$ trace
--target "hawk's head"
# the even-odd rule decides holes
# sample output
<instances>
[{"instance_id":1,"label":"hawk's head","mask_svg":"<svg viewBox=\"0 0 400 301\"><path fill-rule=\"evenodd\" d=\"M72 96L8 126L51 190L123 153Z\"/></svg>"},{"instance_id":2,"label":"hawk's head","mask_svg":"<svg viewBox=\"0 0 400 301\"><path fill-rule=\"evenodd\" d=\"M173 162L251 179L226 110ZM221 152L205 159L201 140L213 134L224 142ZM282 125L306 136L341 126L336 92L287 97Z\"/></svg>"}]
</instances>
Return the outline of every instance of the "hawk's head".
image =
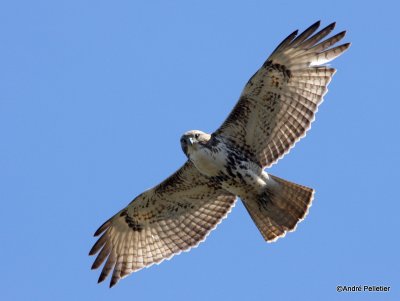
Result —
<instances>
[{"instance_id":1,"label":"hawk's head","mask_svg":"<svg viewBox=\"0 0 400 301\"><path fill-rule=\"evenodd\" d=\"M204 146L210 139L211 135L198 130L192 130L183 134L180 140L182 149L186 156L189 157L189 156L192 152L197 150Z\"/></svg>"}]
</instances>

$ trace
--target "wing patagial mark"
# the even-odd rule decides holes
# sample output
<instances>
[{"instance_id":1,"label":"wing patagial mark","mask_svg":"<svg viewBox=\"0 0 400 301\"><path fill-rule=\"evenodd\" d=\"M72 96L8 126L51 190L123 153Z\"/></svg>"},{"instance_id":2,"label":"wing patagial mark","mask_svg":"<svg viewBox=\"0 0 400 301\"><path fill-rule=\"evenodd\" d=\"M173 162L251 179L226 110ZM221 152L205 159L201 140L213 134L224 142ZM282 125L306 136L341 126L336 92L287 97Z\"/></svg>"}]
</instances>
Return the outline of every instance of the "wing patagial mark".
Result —
<instances>
[{"instance_id":1,"label":"wing patagial mark","mask_svg":"<svg viewBox=\"0 0 400 301\"><path fill-rule=\"evenodd\" d=\"M281 72L286 80L287 82L292 76L292 74L290 70L284 65L278 63L274 63L272 60L268 60L263 64L263 68L264 68Z\"/></svg>"}]
</instances>

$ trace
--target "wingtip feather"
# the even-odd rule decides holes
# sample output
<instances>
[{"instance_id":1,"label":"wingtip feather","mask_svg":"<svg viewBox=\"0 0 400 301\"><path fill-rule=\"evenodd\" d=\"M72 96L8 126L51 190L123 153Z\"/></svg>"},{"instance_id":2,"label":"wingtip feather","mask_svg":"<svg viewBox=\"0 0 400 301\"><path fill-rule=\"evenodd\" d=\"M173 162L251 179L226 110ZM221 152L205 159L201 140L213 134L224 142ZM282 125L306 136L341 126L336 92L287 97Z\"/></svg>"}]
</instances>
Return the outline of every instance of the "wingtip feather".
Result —
<instances>
[{"instance_id":1,"label":"wingtip feather","mask_svg":"<svg viewBox=\"0 0 400 301\"><path fill-rule=\"evenodd\" d=\"M110 282L109 287L110 288L111 288L117 284L119 282L120 278L117 278L113 277Z\"/></svg>"},{"instance_id":2,"label":"wingtip feather","mask_svg":"<svg viewBox=\"0 0 400 301\"><path fill-rule=\"evenodd\" d=\"M350 42L343 44L344 48L344 51L348 50L348 48L353 44Z\"/></svg>"},{"instance_id":3,"label":"wingtip feather","mask_svg":"<svg viewBox=\"0 0 400 301\"><path fill-rule=\"evenodd\" d=\"M310 30L313 29L312 32L313 32L319 28L321 24L321 20L319 20L317 21L310 26L305 30L303 31L306 32Z\"/></svg>"},{"instance_id":4,"label":"wingtip feather","mask_svg":"<svg viewBox=\"0 0 400 301\"><path fill-rule=\"evenodd\" d=\"M96 237L100 235L102 233L109 227L111 223L111 219L110 219L105 222L98 228L94 234L94 237Z\"/></svg>"},{"instance_id":5,"label":"wingtip feather","mask_svg":"<svg viewBox=\"0 0 400 301\"><path fill-rule=\"evenodd\" d=\"M99 277L97 282L98 284L102 282L106 279L107 275L102 273L101 273Z\"/></svg>"}]
</instances>

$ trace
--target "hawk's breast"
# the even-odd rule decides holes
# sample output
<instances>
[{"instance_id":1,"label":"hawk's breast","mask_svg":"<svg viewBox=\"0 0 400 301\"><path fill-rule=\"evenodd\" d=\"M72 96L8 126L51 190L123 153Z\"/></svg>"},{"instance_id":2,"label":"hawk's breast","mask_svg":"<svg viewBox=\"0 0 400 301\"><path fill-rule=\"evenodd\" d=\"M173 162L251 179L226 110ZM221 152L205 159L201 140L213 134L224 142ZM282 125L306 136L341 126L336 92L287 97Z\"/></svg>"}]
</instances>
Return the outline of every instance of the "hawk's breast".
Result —
<instances>
[{"instance_id":1,"label":"hawk's breast","mask_svg":"<svg viewBox=\"0 0 400 301\"><path fill-rule=\"evenodd\" d=\"M203 174L207 176L212 177L219 175L223 172L227 163L227 155L226 151L222 148L218 149L218 151L212 150L208 148L204 147L200 147L193 151L190 155L190 159L198 170Z\"/></svg>"},{"instance_id":2,"label":"hawk's breast","mask_svg":"<svg viewBox=\"0 0 400 301\"><path fill-rule=\"evenodd\" d=\"M203 174L210 177L219 177L223 188L232 193L239 196L246 194L247 191L262 191L269 180L269 176L260 166L253 162L243 153L238 149L220 140L217 146L211 147L205 147L200 145L190 153L190 159L198 170Z\"/></svg>"}]
</instances>

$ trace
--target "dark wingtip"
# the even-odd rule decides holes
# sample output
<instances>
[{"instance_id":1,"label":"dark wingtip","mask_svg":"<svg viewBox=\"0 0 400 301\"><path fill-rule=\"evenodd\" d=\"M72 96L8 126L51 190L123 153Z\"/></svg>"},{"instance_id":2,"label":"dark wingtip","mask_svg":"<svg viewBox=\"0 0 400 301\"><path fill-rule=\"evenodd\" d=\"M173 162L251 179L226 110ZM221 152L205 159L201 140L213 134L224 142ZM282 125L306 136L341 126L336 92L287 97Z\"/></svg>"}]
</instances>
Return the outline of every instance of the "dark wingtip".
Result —
<instances>
[{"instance_id":1,"label":"dark wingtip","mask_svg":"<svg viewBox=\"0 0 400 301\"><path fill-rule=\"evenodd\" d=\"M326 27L329 28L332 30L336 27L336 22L333 22Z\"/></svg>"},{"instance_id":2,"label":"dark wingtip","mask_svg":"<svg viewBox=\"0 0 400 301\"><path fill-rule=\"evenodd\" d=\"M100 266L95 263L97 262L94 262L91 267L91 270L94 270L98 268Z\"/></svg>"},{"instance_id":3,"label":"dark wingtip","mask_svg":"<svg viewBox=\"0 0 400 301\"><path fill-rule=\"evenodd\" d=\"M95 244L94 244L89 252L89 256L95 255L97 253L102 249L106 242L108 238L107 232L104 232L101 237L97 240Z\"/></svg>"},{"instance_id":4,"label":"dark wingtip","mask_svg":"<svg viewBox=\"0 0 400 301\"><path fill-rule=\"evenodd\" d=\"M108 220L101 225L94 234L94 237L98 236L106 230L109 226L111 222L111 219Z\"/></svg>"},{"instance_id":5,"label":"dark wingtip","mask_svg":"<svg viewBox=\"0 0 400 301\"><path fill-rule=\"evenodd\" d=\"M309 27L314 27L314 25L317 29L320 25L321 24L321 20L319 20L317 21Z\"/></svg>"},{"instance_id":6,"label":"dark wingtip","mask_svg":"<svg viewBox=\"0 0 400 301\"><path fill-rule=\"evenodd\" d=\"M107 275L102 273L101 273L98 279L98 283L101 283L102 282L106 279Z\"/></svg>"},{"instance_id":7,"label":"dark wingtip","mask_svg":"<svg viewBox=\"0 0 400 301\"><path fill-rule=\"evenodd\" d=\"M299 31L297 28L296 30L291 33L291 34L286 37L284 41L282 41L282 43L277 47L279 47L283 44L287 42L289 42L289 43L293 41L296 37L298 35Z\"/></svg>"},{"instance_id":8,"label":"dark wingtip","mask_svg":"<svg viewBox=\"0 0 400 301\"><path fill-rule=\"evenodd\" d=\"M345 30L342 31L337 34L337 36L341 36L342 39L347 33L347 31Z\"/></svg>"},{"instance_id":9,"label":"dark wingtip","mask_svg":"<svg viewBox=\"0 0 400 301\"><path fill-rule=\"evenodd\" d=\"M109 288L111 288L117 284L119 280L120 279L112 278L109 285Z\"/></svg>"},{"instance_id":10,"label":"dark wingtip","mask_svg":"<svg viewBox=\"0 0 400 301\"><path fill-rule=\"evenodd\" d=\"M306 32L312 29L313 32L319 28L321 23L321 20L319 20L317 21L304 30L304 32Z\"/></svg>"},{"instance_id":11,"label":"dark wingtip","mask_svg":"<svg viewBox=\"0 0 400 301\"><path fill-rule=\"evenodd\" d=\"M95 243L92 248L90 250L88 255L91 256L95 255L98 251L98 249Z\"/></svg>"},{"instance_id":12,"label":"dark wingtip","mask_svg":"<svg viewBox=\"0 0 400 301\"><path fill-rule=\"evenodd\" d=\"M285 38L281 44L283 44L283 42L285 42L289 40L291 41L292 40L298 35L299 30L297 29L294 31Z\"/></svg>"},{"instance_id":13,"label":"dark wingtip","mask_svg":"<svg viewBox=\"0 0 400 301\"><path fill-rule=\"evenodd\" d=\"M352 44L349 42L342 45L346 48L344 49L347 50Z\"/></svg>"}]
</instances>

